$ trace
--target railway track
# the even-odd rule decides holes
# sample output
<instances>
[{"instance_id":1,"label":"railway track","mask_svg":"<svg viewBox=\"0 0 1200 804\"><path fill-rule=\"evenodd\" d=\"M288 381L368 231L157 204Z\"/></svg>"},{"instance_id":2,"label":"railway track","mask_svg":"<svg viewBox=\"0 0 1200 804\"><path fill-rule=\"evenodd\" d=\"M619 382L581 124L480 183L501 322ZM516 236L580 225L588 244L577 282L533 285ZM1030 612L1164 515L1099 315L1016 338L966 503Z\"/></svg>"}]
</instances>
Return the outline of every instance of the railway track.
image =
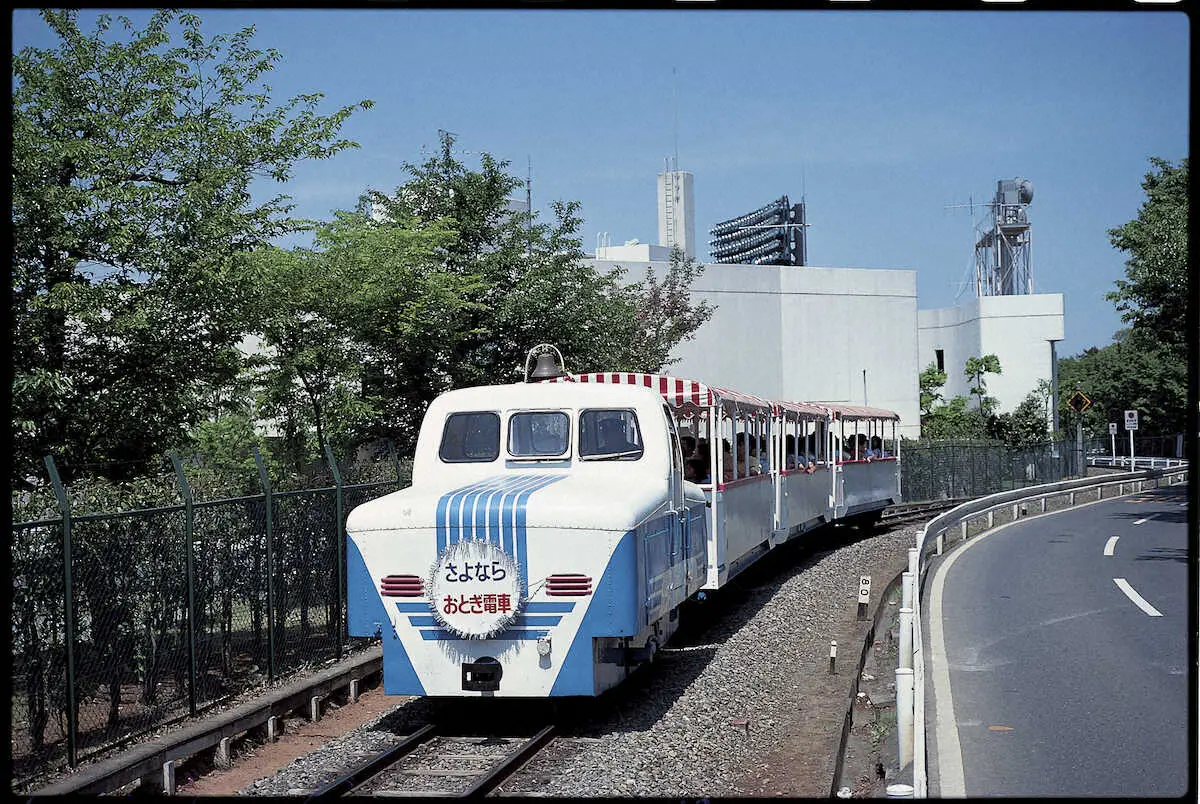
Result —
<instances>
[{"instance_id":1,"label":"railway track","mask_svg":"<svg viewBox=\"0 0 1200 804\"><path fill-rule=\"evenodd\" d=\"M421 728L395 746L369 759L355 769L314 792L309 800L353 796L482 798L493 791L537 753L554 739L554 726L546 726L531 737L465 736L438 733L439 729L431 724Z\"/></svg>"}]
</instances>

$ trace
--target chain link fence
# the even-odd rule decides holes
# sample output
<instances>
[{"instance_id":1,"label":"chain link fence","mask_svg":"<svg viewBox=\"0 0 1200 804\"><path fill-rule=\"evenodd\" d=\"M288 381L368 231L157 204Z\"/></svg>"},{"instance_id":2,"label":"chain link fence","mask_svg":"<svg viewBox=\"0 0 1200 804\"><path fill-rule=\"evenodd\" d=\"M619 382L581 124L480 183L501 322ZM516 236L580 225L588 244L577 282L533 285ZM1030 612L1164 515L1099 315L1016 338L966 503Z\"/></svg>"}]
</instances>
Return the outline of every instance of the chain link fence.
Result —
<instances>
[{"instance_id":1,"label":"chain link fence","mask_svg":"<svg viewBox=\"0 0 1200 804\"><path fill-rule=\"evenodd\" d=\"M13 670L11 694L13 786L23 785L47 771L120 744L298 669L338 659L370 641L346 636L344 517L355 505L409 485L412 466L391 454L388 458L327 465L290 484L309 487L278 490L259 458L259 488L253 493L204 498L217 487L201 456L173 461L176 474L150 479L127 494L132 504L120 512L88 512L89 504L114 501L114 494L94 494L86 482L63 488L52 460L46 459L56 498L14 497L13 519L32 511L35 517L12 525L12 612Z\"/></svg>"},{"instance_id":2,"label":"chain link fence","mask_svg":"<svg viewBox=\"0 0 1200 804\"><path fill-rule=\"evenodd\" d=\"M1010 447L996 443L904 441L901 448L901 490L903 502L910 503L972 498L1037 484L1057 481L1081 474L1075 443L1067 441L1054 441L1019 447Z\"/></svg>"}]
</instances>

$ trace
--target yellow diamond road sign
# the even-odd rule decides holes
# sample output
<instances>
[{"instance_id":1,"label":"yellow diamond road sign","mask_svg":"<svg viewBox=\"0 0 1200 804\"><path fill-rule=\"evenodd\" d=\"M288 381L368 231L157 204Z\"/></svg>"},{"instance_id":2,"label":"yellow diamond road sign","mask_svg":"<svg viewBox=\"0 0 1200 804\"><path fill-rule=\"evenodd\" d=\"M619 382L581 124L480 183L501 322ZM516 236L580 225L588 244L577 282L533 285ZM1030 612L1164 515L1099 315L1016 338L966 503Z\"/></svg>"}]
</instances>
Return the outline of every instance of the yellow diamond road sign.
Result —
<instances>
[{"instance_id":1,"label":"yellow diamond road sign","mask_svg":"<svg viewBox=\"0 0 1200 804\"><path fill-rule=\"evenodd\" d=\"M1068 405L1077 413L1081 413L1087 409L1093 402L1081 392L1077 392L1068 400Z\"/></svg>"}]
</instances>

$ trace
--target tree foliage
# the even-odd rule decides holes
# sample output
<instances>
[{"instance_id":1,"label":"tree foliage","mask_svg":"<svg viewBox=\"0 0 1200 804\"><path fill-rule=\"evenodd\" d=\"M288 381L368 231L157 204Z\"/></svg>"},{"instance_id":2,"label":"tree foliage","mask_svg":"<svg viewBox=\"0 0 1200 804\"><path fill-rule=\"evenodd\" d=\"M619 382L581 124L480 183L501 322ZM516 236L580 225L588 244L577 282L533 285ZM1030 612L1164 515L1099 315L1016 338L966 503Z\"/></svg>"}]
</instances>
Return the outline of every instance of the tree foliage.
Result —
<instances>
[{"instance_id":1,"label":"tree foliage","mask_svg":"<svg viewBox=\"0 0 1200 804\"><path fill-rule=\"evenodd\" d=\"M1154 169L1145 175L1142 185L1146 195L1137 218L1108 233L1113 246L1129 255L1126 265L1126 279L1115 281L1116 289L1107 295L1121 313L1123 321L1136 331L1154 334L1158 342L1183 359L1186 352L1186 326L1190 284L1188 265L1188 158L1182 158L1177 166L1160 158L1151 158Z\"/></svg>"},{"instance_id":2,"label":"tree foliage","mask_svg":"<svg viewBox=\"0 0 1200 804\"><path fill-rule=\"evenodd\" d=\"M993 415L997 400L987 395L985 374L1001 374L1002 370L996 354L989 354L981 357L971 357L966 360L963 373L970 383L969 394L976 397L978 408L986 420Z\"/></svg>"},{"instance_id":3,"label":"tree foliage","mask_svg":"<svg viewBox=\"0 0 1200 804\"><path fill-rule=\"evenodd\" d=\"M450 388L521 380L528 350L539 343L553 343L562 351L569 371L628 370L655 371L668 364L671 348L690 336L712 315L710 305L692 303L687 289L701 268L678 252L661 280L650 273L637 282L626 283L623 270L596 272L582 250L578 202L554 202L552 222L540 223L532 213L513 210L508 198L521 181L507 172L508 164L483 153L479 170L470 169L454 156L454 135L441 131L439 152L419 164L405 163L411 178L390 194L372 189L361 200L359 225L428 233L438 227L454 236L438 243L437 258L417 271L446 292L435 301L452 306L444 323L409 341L376 340L365 363L367 389L381 404L378 434L411 446L424 408L438 394Z\"/></svg>"},{"instance_id":4,"label":"tree foliage","mask_svg":"<svg viewBox=\"0 0 1200 804\"><path fill-rule=\"evenodd\" d=\"M263 80L281 56L250 47L253 29L207 38L196 15L157 11L142 31L120 16L124 37L112 31L113 18L101 14L92 33L80 31L75 11L43 11L42 16L59 40L53 49L24 48L13 57L12 176L14 383L15 483L36 472L42 455L53 452L68 471L86 460L143 463L186 438L188 429L216 407L240 370L235 345L241 337L244 289L229 271L234 257L306 224L291 217L286 195L254 203L250 187L256 179L286 181L298 160L326 158L354 144L337 136L353 105L319 116L320 94L305 94L275 105Z\"/></svg>"},{"instance_id":5,"label":"tree foliage","mask_svg":"<svg viewBox=\"0 0 1200 804\"><path fill-rule=\"evenodd\" d=\"M948 379L948 375L944 372L937 369L936 364L932 363L919 374L919 405L922 417L930 415L935 404L943 399L943 395L939 389L943 388Z\"/></svg>"},{"instance_id":6,"label":"tree foliage","mask_svg":"<svg viewBox=\"0 0 1200 804\"><path fill-rule=\"evenodd\" d=\"M1136 219L1108 232L1113 246L1129 255L1126 265L1126 279L1116 281L1116 289L1108 294L1130 327L1117 331L1111 344L1059 360L1060 410L1067 416L1066 400L1078 389L1092 399L1093 405L1083 413L1083 427L1090 437L1107 435L1109 422L1120 422L1124 410L1138 410L1140 436L1169 435L1187 431L1189 348L1186 324L1191 284L1187 255L1188 233L1188 161L1185 157L1176 165L1159 158L1150 159L1154 169L1141 182L1146 196Z\"/></svg>"},{"instance_id":7,"label":"tree foliage","mask_svg":"<svg viewBox=\"0 0 1200 804\"><path fill-rule=\"evenodd\" d=\"M971 357L965 361L963 374L971 382L970 395L977 397L977 405L971 408L969 396L958 395L941 404L936 404L942 397L941 391L948 376L931 364L919 375L920 400L922 409L922 437L932 439L979 439L998 437L995 410L996 399L987 395L985 374L1002 372L997 355L991 354L982 357Z\"/></svg>"}]
</instances>

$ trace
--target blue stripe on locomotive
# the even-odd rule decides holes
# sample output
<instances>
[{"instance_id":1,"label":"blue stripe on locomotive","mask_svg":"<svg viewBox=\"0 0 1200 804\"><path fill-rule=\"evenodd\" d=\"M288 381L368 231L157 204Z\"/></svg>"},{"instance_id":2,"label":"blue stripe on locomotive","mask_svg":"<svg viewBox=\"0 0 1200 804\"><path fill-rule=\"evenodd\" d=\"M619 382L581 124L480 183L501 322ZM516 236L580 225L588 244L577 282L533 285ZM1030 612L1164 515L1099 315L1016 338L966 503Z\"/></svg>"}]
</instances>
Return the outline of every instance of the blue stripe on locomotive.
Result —
<instances>
[{"instance_id":1,"label":"blue stripe on locomotive","mask_svg":"<svg viewBox=\"0 0 1200 804\"><path fill-rule=\"evenodd\" d=\"M385 693L392 694L424 695L424 688L398 636L390 626L390 619L356 543L347 540L347 555L348 629L352 636L375 636L378 624L383 648L384 682Z\"/></svg>"},{"instance_id":2,"label":"blue stripe on locomotive","mask_svg":"<svg viewBox=\"0 0 1200 804\"><path fill-rule=\"evenodd\" d=\"M637 570L638 539L636 531L625 533L616 546L601 578L595 586L591 601L550 692L551 696L595 695L593 638L597 636L633 636L639 631L636 586L639 580Z\"/></svg>"}]
</instances>

